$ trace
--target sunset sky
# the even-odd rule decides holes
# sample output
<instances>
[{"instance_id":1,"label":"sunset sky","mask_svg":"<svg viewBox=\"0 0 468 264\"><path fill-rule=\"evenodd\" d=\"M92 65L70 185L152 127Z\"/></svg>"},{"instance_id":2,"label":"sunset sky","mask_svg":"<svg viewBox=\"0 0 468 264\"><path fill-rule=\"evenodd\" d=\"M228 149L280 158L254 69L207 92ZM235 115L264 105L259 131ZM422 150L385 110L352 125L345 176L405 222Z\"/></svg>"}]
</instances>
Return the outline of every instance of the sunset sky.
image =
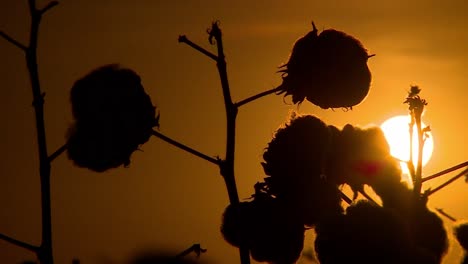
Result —
<instances>
[{"instance_id":1,"label":"sunset sky","mask_svg":"<svg viewBox=\"0 0 468 264\"><path fill-rule=\"evenodd\" d=\"M428 175L468 160L468 111L466 107L468 100L468 4L465 0L418 1L298 1L241 1L83 0L63 0L42 19L39 41L39 73L45 100L47 143L50 154L64 144L66 131L72 122L69 91L75 81L96 67L111 63L119 63L134 70L141 76L143 85L160 112L160 132L211 156L223 156L225 149L225 117L222 93L215 63L186 45L177 43L178 36L183 35L214 53L216 49L208 43L206 31L213 21L220 19L232 96L234 102L279 85L281 78L277 67L286 61L295 40L310 31L312 19L320 30L331 28L343 31L359 39L373 56L368 63L372 76L371 90L366 100L351 111L323 110L305 101L300 107L289 104L290 98L272 95L241 107L237 118L236 175L240 199L248 198L254 191L252 186L265 177L261 165L263 151L277 128L286 121L292 110L316 115L329 124L341 127L348 123L363 126L380 124L390 117L408 113L403 101L411 84L422 87L422 95L429 103L422 121L431 126L434 139L434 153L423 174ZM154 137L134 154L129 168L119 168L100 174L76 167L63 155L52 163L52 202L54 253L56 263L71 263L72 258L79 258L83 264L104 263L124 263L133 253L143 249L167 249L177 253L197 242L209 250L202 258L216 263L239 264L238 250L224 241L219 230L222 212L228 203L226 188L216 166L182 151ZM3 152L0 161L0 233L39 245L41 231L38 161L31 90L22 51L0 38L0 73L1 91L0 118L3 122L0 132L0 146ZM0 4L0 29L26 45L29 29L27 0L2 0ZM468 219L468 185L461 179L432 196L429 203L432 208L442 208L458 219ZM0 263L16 263L36 256L0 240ZM454 240L443 263L457 263L462 251ZM450 176L424 184L423 188L435 187ZM305 247L313 247L313 239L307 239ZM448 233L452 232L452 222L446 221ZM40 7L49 1L37 1Z\"/></svg>"}]
</instances>

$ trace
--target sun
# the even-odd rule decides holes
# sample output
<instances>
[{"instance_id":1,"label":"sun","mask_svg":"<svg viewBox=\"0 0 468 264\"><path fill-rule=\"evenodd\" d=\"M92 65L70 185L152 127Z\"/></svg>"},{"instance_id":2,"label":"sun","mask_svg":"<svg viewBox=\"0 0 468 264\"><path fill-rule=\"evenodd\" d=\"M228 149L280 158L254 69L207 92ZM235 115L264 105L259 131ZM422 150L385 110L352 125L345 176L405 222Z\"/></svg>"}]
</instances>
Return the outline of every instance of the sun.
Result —
<instances>
[{"instance_id":1,"label":"sun","mask_svg":"<svg viewBox=\"0 0 468 264\"><path fill-rule=\"evenodd\" d=\"M410 139L409 130L410 116L400 115L399 116L395 116L388 119L380 126L384 133L390 148L391 155L403 161L409 161L410 151L409 147L410 145ZM431 157L434 146L433 137L429 132L424 144L422 159L422 165L427 164ZM413 139L413 163L415 167L418 159L418 141L417 137L416 126L414 126ZM408 168L404 162L401 162L402 171L406 174L409 174ZM424 122L421 127L425 127Z\"/></svg>"}]
</instances>

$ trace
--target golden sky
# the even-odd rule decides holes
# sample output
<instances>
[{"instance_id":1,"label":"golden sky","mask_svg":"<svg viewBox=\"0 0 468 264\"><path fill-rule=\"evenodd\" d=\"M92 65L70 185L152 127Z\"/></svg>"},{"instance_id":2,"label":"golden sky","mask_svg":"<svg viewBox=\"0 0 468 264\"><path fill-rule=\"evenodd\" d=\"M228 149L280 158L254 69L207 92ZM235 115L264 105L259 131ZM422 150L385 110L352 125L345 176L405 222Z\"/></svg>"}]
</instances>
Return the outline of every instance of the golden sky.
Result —
<instances>
[{"instance_id":1,"label":"golden sky","mask_svg":"<svg viewBox=\"0 0 468 264\"><path fill-rule=\"evenodd\" d=\"M216 66L212 61L187 46L177 42L178 36L183 34L215 53L215 47L208 44L206 30L214 20L221 20L232 98L236 101L279 85L281 80L276 67L286 61L294 41L310 31L312 19L319 29L335 28L357 37L374 57L368 61L373 76L371 90L365 101L351 111L323 110L305 101L299 108L283 103L283 97L272 95L245 106L239 111L237 127L236 173L240 198L248 198L253 192L253 185L264 176L260 165L263 151L277 127L286 120L291 110L317 115L326 122L340 127L348 123L359 125L379 124L394 115L407 114L406 106L402 104L410 85L419 85L429 104L423 121L431 126L434 139L434 154L425 169L426 176L468 159L467 149L468 53L468 2L461 0L433 1L277 1L216 1L84 0L76 1L64 0L44 17L41 27L39 43L39 72L46 103L45 108L49 152L53 151L64 143L66 130L72 121L68 94L74 81L96 67L110 63L119 63L138 72L147 91L161 112L160 132L212 156L223 155L225 140L225 114ZM52 201L54 246L56 263L68 263L76 256L84 263L121 263L136 250L146 248L168 248L181 251L195 242L209 249L205 257L217 263L238 264L238 250L224 242L219 231L221 215L228 202L227 193L217 167L154 138L133 154L130 169L118 168L102 174L74 167L65 155L54 161L52 169ZM40 243L40 210L38 164L33 117L32 98L22 51L0 39L0 70L1 90L0 119L4 120L0 134L0 144L3 154L0 160L0 232L34 244ZM29 23L27 1L5 0L0 2L0 29L26 44ZM461 180L431 197L430 206L443 208L457 218L468 219L468 185ZM15 263L35 256L0 241L0 259L4 263ZM457 262L461 253L457 244L445 259L445 263ZM443 180L436 180L423 187L435 186ZM452 223L446 222L449 233Z\"/></svg>"}]
</instances>

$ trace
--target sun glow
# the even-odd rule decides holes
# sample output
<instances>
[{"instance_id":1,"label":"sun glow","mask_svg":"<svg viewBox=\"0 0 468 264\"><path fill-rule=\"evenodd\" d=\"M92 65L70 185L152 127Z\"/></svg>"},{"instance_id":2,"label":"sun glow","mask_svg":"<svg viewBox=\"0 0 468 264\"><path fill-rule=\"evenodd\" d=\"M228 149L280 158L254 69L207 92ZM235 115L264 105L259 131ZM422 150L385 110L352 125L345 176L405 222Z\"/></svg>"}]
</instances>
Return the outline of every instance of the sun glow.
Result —
<instances>
[{"instance_id":1,"label":"sun glow","mask_svg":"<svg viewBox=\"0 0 468 264\"><path fill-rule=\"evenodd\" d=\"M410 116L399 115L388 119L380 126L384 133L388 143L390 144L391 155L403 161L408 161L410 157L410 137L409 130ZM432 135L428 132L429 136L425 139L422 158L422 165L427 164L431 157L434 146ZM418 159L418 140L416 126L414 126L413 133L413 163L415 167ZM401 165L403 173L409 174L407 166L404 162L401 162ZM425 127L424 122L421 127Z\"/></svg>"}]
</instances>

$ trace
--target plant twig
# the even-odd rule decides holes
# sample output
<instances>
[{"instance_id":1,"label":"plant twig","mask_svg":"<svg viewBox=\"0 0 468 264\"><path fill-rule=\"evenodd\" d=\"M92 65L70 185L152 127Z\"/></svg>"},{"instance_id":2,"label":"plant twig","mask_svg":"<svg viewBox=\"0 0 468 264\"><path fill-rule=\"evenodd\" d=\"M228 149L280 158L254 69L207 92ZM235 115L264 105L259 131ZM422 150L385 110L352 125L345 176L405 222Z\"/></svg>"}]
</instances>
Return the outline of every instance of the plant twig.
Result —
<instances>
[{"instance_id":1,"label":"plant twig","mask_svg":"<svg viewBox=\"0 0 468 264\"><path fill-rule=\"evenodd\" d=\"M351 205L352 203L352 199L350 198L340 190L339 189L341 199L345 201L348 205Z\"/></svg>"},{"instance_id":2,"label":"plant twig","mask_svg":"<svg viewBox=\"0 0 468 264\"><path fill-rule=\"evenodd\" d=\"M440 185L434 189L430 189L425 192L424 195L428 197L429 196L442 189L450 184L459 178L463 176L468 175L468 168L463 171L450 179L444 183Z\"/></svg>"},{"instance_id":3,"label":"plant twig","mask_svg":"<svg viewBox=\"0 0 468 264\"><path fill-rule=\"evenodd\" d=\"M452 216L448 214L441 208L436 208L436 211L450 220L454 222L458 221L455 219L457 218L455 218Z\"/></svg>"},{"instance_id":4,"label":"plant twig","mask_svg":"<svg viewBox=\"0 0 468 264\"><path fill-rule=\"evenodd\" d=\"M434 179L435 178L442 176L446 174L464 167L468 167L468 161L461 163L457 165L444 170L429 176L423 178L422 181L423 182Z\"/></svg>"},{"instance_id":5,"label":"plant twig","mask_svg":"<svg viewBox=\"0 0 468 264\"><path fill-rule=\"evenodd\" d=\"M201 248L201 244L193 244L193 245L180 253L175 257L175 259L179 259L186 256L187 255L193 252L198 256L200 256L201 253L204 253L208 250Z\"/></svg>"},{"instance_id":6,"label":"plant twig","mask_svg":"<svg viewBox=\"0 0 468 264\"><path fill-rule=\"evenodd\" d=\"M260 93L247 98L240 101L236 103L235 104L236 107L239 107L248 103L255 100L270 94L280 91L281 89L280 87L276 87L276 88L271 89Z\"/></svg>"},{"instance_id":7,"label":"plant twig","mask_svg":"<svg viewBox=\"0 0 468 264\"><path fill-rule=\"evenodd\" d=\"M164 135L157 131L153 130L151 134L165 141L170 144L175 146L183 150L201 158L219 166L220 164L220 160L209 156L191 148L168 137Z\"/></svg>"},{"instance_id":8,"label":"plant twig","mask_svg":"<svg viewBox=\"0 0 468 264\"><path fill-rule=\"evenodd\" d=\"M60 3L57 1L52 1L50 2L43 8L39 10L38 10L41 15L42 15L49 10L54 7L58 5Z\"/></svg>"},{"instance_id":9,"label":"plant twig","mask_svg":"<svg viewBox=\"0 0 468 264\"><path fill-rule=\"evenodd\" d=\"M216 61L218 60L218 57L212 53L203 48L189 40L185 35L181 35L178 39L179 43L184 43L188 45L205 55Z\"/></svg>"},{"instance_id":10,"label":"plant twig","mask_svg":"<svg viewBox=\"0 0 468 264\"><path fill-rule=\"evenodd\" d=\"M370 195L368 195L364 190L362 190L358 192L365 197L365 198L371 202L376 205L380 205L373 199L372 200L372 196L371 198Z\"/></svg>"},{"instance_id":11,"label":"plant twig","mask_svg":"<svg viewBox=\"0 0 468 264\"><path fill-rule=\"evenodd\" d=\"M416 169L415 180L414 190L415 194L420 195L422 186L422 160L424 144L421 119L421 114L415 113L415 118L417 131L418 141L418 157Z\"/></svg>"},{"instance_id":12,"label":"plant twig","mask_svg":"<svg viewBox=\"0 0 468 264\"><path fill-rule=\"evenodd\" d=\"M39 251L39 247L31 245L27 243L10 237L3 234L0 234L0 239L17 246L33 252L36 253Z\"/></svg>"},{"instance_id":13,"label":"plant twig","mask_svg":"<svg viewBox=\"0 0 468 264\"><path fill-rule=\"evenodd\" d=\"M2 37L9 42L24 51L28 50L27 49L27 47L19 42L20 41L15 40L15 39L4 32L2 31L0 31L0 36Z\"/></svg>"},{"instance_id":14,"label":"plant twig","mask_svg":"<svg viewBox=\"0 0 468 264\"><path fill-rule=\"evenodd\" d=\"M68 143L67 145L66 143L58 149L48 157L49 162L51 162L57 158L59 156L65 151L66 151L68 147Z\"/></svg>"}]
</instances>

